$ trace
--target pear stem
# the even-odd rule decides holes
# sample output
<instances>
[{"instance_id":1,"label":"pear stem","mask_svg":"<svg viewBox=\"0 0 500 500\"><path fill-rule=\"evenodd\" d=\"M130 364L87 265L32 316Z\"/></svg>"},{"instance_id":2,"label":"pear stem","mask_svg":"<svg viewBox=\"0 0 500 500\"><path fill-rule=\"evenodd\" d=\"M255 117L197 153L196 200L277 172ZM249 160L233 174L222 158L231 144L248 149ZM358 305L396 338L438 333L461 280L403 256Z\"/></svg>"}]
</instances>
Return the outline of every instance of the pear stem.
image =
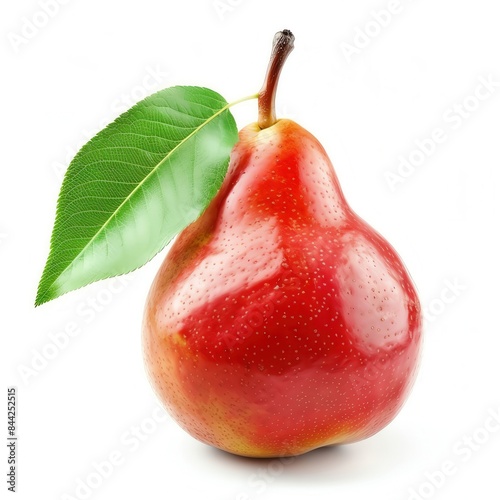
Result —
<instances>
[{"instance_id":1,"label":"pear stem","mask_svg":"<svg viewBox=\"0 0 500 500\"><path fill-rule=\"evenodd\" d=\"M261 129L268 128L276 123L275 99L279 77L283 66L288 56L294 47L294 36L291 31L285 29L275 34L272 51L264 83L258 95L258 124Z\"/></svg>"}]
</instances>

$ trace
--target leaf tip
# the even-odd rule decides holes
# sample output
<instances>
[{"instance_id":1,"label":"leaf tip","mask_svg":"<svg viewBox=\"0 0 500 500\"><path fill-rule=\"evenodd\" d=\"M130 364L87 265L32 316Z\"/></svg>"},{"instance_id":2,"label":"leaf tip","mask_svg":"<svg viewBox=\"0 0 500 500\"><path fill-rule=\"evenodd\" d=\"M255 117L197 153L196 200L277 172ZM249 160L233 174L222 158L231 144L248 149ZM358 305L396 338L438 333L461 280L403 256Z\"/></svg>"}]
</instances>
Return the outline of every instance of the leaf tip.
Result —
<instances>
[{"instance_id":1,"label":"leaf tip","mask_svg":"<svg viewBox=\"0 0 500 500\"><path fill-rule=\"evenodd\" d=\"M49 295L50 288L46 287L45 283L44 276L42 276L37 291L34 303L35 308L54 299L57 296Z\"/></svg>"},{"instance_id":2,"label":"leaf tip","mask_svg":"<svg viewBox=\"0 0 500 500\"><path fill-rule=\"evenodd\" d=\"M40 293L40 289L37 293L34 303L34 308L38 307L44 303L46 303L48 300L44 298L43 294Z\"/></svg>"}]
</instances>

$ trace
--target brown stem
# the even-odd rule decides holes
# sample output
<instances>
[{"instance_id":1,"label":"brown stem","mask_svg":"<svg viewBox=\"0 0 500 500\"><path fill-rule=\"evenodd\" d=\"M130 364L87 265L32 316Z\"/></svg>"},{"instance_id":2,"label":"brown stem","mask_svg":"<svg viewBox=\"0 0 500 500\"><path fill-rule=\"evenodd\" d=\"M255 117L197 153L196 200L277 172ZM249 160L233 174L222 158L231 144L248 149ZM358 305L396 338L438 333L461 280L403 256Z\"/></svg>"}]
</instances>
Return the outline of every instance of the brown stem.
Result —
<instances>
[{"instance_id":1,"label":"brown stem","mask_svg":"<svg viewBox=\"0 0 500 500\"><path fill-rule=\"evenodd\" d=\"M291 31L285 29L277 33L274 38L272 51L263 86L259 92L258 101L258 124L261 129L268 128L276 123L275 102L275 97L279 78L283 65L294 46L294 36Z\"/></svg>"}]
</instances>

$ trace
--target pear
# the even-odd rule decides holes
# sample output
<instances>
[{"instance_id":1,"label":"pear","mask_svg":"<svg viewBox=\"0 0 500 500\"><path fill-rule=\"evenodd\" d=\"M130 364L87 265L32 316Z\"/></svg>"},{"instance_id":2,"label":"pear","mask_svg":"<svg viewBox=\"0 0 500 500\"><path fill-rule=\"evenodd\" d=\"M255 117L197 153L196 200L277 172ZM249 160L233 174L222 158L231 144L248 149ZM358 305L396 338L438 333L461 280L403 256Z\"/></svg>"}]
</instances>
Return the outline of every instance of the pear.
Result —
<instances>
[{"instance_id":1,"label":"pear","mask_svg":"<svg viewBox=\"0 0 500 500\"><path fill-rule=\"evenodd\" d=\"M400 410L414 382L420 353L422 322L419 300L411 278L393 247L349 208L326 152L314 136L290 119L276 119L274 102L279 74L295 39L289 30L277 33L264 85L259 95L259 121L241 130L222 187L205 212L177 237L155 279L146 304L143 332L144 361L153 387L165 407L185 430L200 441L235 454L253 457L278 457L298 455L323 446L353 442L367 438L386 426Z\"/></svg>"}]
</instances>

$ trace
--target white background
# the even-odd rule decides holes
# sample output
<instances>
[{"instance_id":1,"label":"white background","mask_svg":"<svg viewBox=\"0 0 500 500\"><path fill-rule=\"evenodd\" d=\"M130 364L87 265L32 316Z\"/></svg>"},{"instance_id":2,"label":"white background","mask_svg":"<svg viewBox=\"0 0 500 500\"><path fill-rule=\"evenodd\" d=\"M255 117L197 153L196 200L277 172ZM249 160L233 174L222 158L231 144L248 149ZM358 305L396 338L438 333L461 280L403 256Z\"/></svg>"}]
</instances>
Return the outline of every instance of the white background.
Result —
<instances>
[{"instance_id":1,"label":"white background","mask_svg":"<svg viewBox=\"0 0 500 500\"><path fill-rule=\"evenodd\" d=\"M400 4L376 0L341 1L221 0L179 1L67 0L48 21L38 1L3 2L1 18L1 79L0 284L3 402L8 385L19 387L18 499L84 498L78 481L99 482L93 464L121 455L120 463L87 498L320 499L358 499L393 500L499 498L500 423L494 424L491 415L500 413L498 220L500 153L500 8L495 0L401 0ZM143 369L140 340L142 312L146 294L165 252L121 284L116 281L100 282L35 309L32 302L47 253L61 175L75 151L98 129L144 95L178 83L212 87L231 101L259 90L275 31L290 28L296 34L296 47L283 71L278 98L278 113L298 121L318 137L330 154L350 205L397 248L414 278L426 311L425 348L418 381L404 409L383 432L359 444L315 451L284 464L277 460L252 460L231 456L193 440L169 417L156 424L161 414ZM419 164L391 189L386 172L396 173L402 156ZM232 108L240 128L257 117L254 101ZM424 159L415 142L428 140L436 128L442 129L442 144L429 145ZM77 333L56 353L50 336L74 328ZM397 10L382 28L373 15L390 6ZM34 364L37 370L24 378L19 371ZM493 82L489 93L479 86L482 79ZM29 30L25 24L34 21L45 26ZM6 447L0 458L6 472ZM132 437L138 427L143 441ZM355 48L348 57L347 43Z\"/></svg>"}]
</instances>

